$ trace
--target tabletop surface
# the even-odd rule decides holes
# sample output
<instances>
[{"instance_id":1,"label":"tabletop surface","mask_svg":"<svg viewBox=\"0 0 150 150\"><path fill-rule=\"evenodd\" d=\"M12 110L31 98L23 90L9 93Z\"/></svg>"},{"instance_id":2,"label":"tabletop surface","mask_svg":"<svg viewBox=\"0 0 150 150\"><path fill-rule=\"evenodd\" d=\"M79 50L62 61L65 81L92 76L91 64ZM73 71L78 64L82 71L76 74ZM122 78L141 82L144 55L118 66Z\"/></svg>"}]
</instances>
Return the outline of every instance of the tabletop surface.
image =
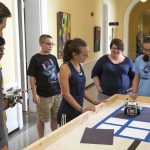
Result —
<instances>
[{"instance_id":1,"label":"tabletop surface","mask_svg":"<svg viewBox=\"0 0 150 150\"><path fill-rule=\"evenodd\" d=\"M39 140L24 149L27 150L68 150L101 150L99 149L106 150L122 150L133 149L135 146L139 150L143 150L149 149L150 143L150 98L146 97L138 97L137 101L141 111L141 115L134 117L130 117L123 115L123 106L125 102L129 95L115 95L111 97L106 101L96 106L96 112L87 112L83 114L51 133ZM113 145L94 144L90 144L80 143L81 139L86 127L90 128L103 129L114 129Z\"/></svg>"}]
</instances>

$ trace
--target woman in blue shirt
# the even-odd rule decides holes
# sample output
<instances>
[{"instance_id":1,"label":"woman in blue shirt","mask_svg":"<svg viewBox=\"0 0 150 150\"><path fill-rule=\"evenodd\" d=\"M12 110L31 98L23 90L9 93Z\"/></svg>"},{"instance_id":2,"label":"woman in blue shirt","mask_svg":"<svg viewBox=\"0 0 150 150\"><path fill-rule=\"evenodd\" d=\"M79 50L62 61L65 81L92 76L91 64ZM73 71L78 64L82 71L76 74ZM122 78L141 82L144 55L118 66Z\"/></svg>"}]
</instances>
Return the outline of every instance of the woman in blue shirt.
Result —
<instances>
[{"instance_id":1,"label":"woman in blue shirt","mask_svg":"<svg viewBox=\"0 0 150 150\"><path fill-rule=\"evenodd\" d=\"M96 63L92 71L92 77L98 91L98 99L106 99L111 96L115 94L125 94L129 91L127 91L131 86L132 81L134 74L132 70L133 66L133 64L131 60L127 57L122 54L124 49L124 45L121 39L114 39L111 41L110 48L110 54L102 56Z\"/></svg>"},{"instance_id":2,"label":"woman in blue shirt","mask_svg":"<svg viewBox=\"0 0 150 150\"><path fill-rule=\"evenodd\" d=\"M65 119L64 123L68 122L78 116L82 113L86 111L95 111L95 107L93 106L100 103L98 101L93 99L89 96L85 90L85 85L86 81L84 72L82 67L80 63L83 63L86 59L88 56L88 51L89 49L86 43L86 42L81 39L77 38L75 38L75 39L67 41L64 48L64 53L63 60L64 64L60 67L60 82L63 95L63 97L60 106L57 116L58 124L62 125L62 117L65 116L63 120ZM87 99L90 103L95 104L88 107L84 108L83 108L83 98Z\"/></svg>"}]
</instances>

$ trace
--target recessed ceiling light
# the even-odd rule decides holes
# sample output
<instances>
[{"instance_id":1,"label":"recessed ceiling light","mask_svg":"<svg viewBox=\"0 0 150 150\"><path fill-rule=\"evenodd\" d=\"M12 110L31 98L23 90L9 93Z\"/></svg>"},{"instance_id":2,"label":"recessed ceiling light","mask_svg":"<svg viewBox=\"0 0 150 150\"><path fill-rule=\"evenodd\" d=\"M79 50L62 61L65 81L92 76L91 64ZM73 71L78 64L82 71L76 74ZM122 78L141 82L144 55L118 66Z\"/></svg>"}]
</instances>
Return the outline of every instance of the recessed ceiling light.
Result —
<instances>
[{"instance_id":1,"label":"recessed ceiling light","mask_svg":"<svg viewBox=\"0 0 150 150\"><path fill-rule=\"evenodd\" d=\"M141 0L141 2L146 2L148 0Z\"/></svg>"}]
</instances>

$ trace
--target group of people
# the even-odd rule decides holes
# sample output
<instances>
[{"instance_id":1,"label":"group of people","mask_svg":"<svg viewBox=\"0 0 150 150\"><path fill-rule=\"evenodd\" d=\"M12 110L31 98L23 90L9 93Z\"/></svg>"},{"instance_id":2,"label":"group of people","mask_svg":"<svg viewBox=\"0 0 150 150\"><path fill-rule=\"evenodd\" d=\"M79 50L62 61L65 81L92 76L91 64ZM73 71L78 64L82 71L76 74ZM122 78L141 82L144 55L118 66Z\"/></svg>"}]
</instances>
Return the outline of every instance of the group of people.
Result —
<instances>
[{"instance_id":1,"label":"group of people","mask_svg":"<svg viewBox=\"0 0 150 150\"><path fill-rule=\"evenodd\" d=\"M57 128L57 124L62 124L62 116L64 116L64 121L67 122L73 119L78 116L82 113L89 110L96 111L94 106L100 103L100 102L91 98L85 90L85 83L86 81L84 72L82 67L80 63L84 62L88 56L88 51L89 49L86 42L81 39L77 38L72 40L68 40L65 45L64 50L63 65L59 68L57 60L55 56L50 53L54 45L53 38L49 35L44 34L40 36L39 40L40 48L41 46L40 52L36 54L31 58L27 73L29 77L31 89L32 89L32 96L33 102L37 104L37 127L38 133L40 138L44 136L44 125L51 117L51 129L54 130ZM94 105L84 108L83 108L83 98L85 98Z\"/></svg>"},{"instance_id":2,"label":"group of people","mask_svg":"<svg viewBox=\"0 0 150 150\"><path fill-rule=\"evenodd\" d=\"M111 53L107 55L102 56L96 63L92 71L92 77L93 79L98 92L98 99L106 99L115 94L125 94L129 93L130 97L134 99L136 99L138 95L141 96L145 96L150 97L150 90L149 92L150 84L150 36L148 36L144 38L143 43L143 55L140 55L135 61L133 65L133 62L129 58L123 55L124 45L121 39L113 39L110 44L110 47Z\"/></svg>"},{"instance_id":3,"label":"group of people","mask_svg":"<svg viewBox=\"0 0 150 150\"><path fill-rule=\"evenodd\" d=\"M65 44L63 58L63 63L59 69L57 60L55 56L50 53L54 45L53 39L50 35L42 34L39 39L39 43L41 48L39 53L35 54L31 59L28 70L28 75L30 79L30 83L32 91L32 96L33 102L37 104L37 127L40 138L44 136L44 123L48 121L51 117L51 127L53 131L57 128L57 124L62 125L70 121L86 111L95 111L95 105L99 104L104 100L115 94L128 94L130 90L130 96L136 100L137 95L144 96L150 96L150 92L148 91L148 87L150 87L150 37L146 37L143 42L144 54L138 57L134 65L131 59L123 55L124 45L122 40L117 38L112 40L110 44L110 54L104 55L97 61L92 70L91 75L93 79L98 92L97 100L91 98L85 89L86 78L81 64L85 61L88 56L89 49L87 43L83 40L79 38L68 40ZM83 100L84 98L93 104L85 108L83 106Z\"/></svg>"},{"instance_id":4,"label":"group of people","mask_svg":"<svg viewBox=\"0 0 150 150\"><path fill-rule=\"evenodd\" d=\"M104 100L115 94L127 94L130 88L131 89L130 96L135 99L136 99L138 95L143 96L150 96L150 90L149 92L150 82L150 37L145 37L143 44L143 55L139 56L136 60L134 64L129 58L123 55L124 45L122 40L116 38L111 41L110 46L110 54L105 55L100 58L96 63L93 68L91 75L93 79L98 92L97 100L94 99L86 92L85 87L86 80L84 72L81 63L85 63L84 62L88 56L89 49L87 43L83 40L79 38L75 38L66 42L64 48L63 63L59 69L59 65L55 56L51 54L54 44L53 39L50 35L44 34L39 37L40 51L31 58L27 73L29 77L32 94L32 101L36 104L37 112L37 128L40 139L44 136L44 128L45 122L48 122L51 118L51 129L54 130L57 128L57 124L62 125L65 123L70 121L86 111L95 111L95 105L99 104ZM2 76L0 71L0 150L6 150L8 149L3 117L2 94ZM4 4L0 3L0 60L4 53L4 46L5 42L2 36L2 31L6 24L7 17L12 16L9 10ZM91 105L87 107L83 107L83 100L84 98L90 102L91 102Z\"/></svg>"}]
</instances>

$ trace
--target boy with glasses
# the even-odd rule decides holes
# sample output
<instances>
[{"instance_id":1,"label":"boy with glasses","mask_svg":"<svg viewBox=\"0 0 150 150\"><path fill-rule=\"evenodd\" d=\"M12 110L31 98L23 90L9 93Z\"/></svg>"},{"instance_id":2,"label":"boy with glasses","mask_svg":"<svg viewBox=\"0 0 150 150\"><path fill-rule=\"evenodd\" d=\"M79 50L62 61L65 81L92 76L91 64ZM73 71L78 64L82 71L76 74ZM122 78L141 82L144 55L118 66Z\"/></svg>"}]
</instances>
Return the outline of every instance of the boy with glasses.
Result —
<instances>
[{"instance_id":1,"label":"boy with glasses","mask_svg":"<svg viewBox=\"0 0 150 150\"><path fill-rule=\"evenodd\" d=\"M47 123L51 117L51 127L52 131L56 129L57 127L57 121L56 116L57 118L57 113L60 103L61 98L60 93L60 87L58 79L59 66L56 58L54 55L50 54L54 44L53 41L52 37L49 35L43 34L45 35L41 35L39 39L39 43L41 48L40 52L34 55L31 59L28 70L28 75L30 80L30 84L32 91L32 98L33 102L37 105L37 115L38 113L37 122L37 128L39 136L41 139L44 135L44 125L46 121Z\"/></svg>"}]
</instances>

